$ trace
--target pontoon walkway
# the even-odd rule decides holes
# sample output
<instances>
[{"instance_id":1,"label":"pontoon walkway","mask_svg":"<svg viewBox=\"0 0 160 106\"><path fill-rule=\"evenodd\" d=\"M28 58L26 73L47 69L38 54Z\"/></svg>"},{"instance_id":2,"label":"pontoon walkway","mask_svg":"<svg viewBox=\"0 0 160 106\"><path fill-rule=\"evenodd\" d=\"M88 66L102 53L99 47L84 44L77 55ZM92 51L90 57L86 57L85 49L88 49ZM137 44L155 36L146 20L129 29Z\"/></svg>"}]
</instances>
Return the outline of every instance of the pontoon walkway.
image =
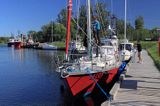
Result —
<instances>
[{"instance_id":1,"label":"pontoon walkway","mask_svg":"<svg viewBox=\"0 0 160 106\"><path fill-rule=\"evenodd\" d=\"M143 64L136 63L136 62L131 64L129 70L126 75L125 79L123 80L121 84L121 88L119 89L117 94L115 100L112 101L110 105L113 106L160 106L160 73L153 63L153 61L150 56L149 57L146 51L143 51L142 54L143 60ZM135 56L137 57L137 55ZM137 58L135 59L137 60Z\"/></svg>"}]
</instances>

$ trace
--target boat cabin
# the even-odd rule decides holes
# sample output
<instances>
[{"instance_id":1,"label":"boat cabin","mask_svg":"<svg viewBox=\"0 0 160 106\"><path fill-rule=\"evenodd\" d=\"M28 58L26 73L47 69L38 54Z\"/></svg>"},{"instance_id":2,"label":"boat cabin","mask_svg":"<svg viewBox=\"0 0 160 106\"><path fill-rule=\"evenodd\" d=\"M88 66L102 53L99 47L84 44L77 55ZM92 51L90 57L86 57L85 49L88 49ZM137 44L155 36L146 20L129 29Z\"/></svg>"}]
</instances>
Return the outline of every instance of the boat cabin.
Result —
<instances>
[{"instance_id":1,"label":"boat cabin","mask_svg":"<svg viewBox=\"0 0 160 106\"><path fill-rule=\"evenodd\" d=\"M133 47L133 43L121 43L119 46L119 50L122 51L120 50L125 50L132 51Z\"/></svg>"},{"instance_id":2,"label":"boat cabin","mask_svg":"<svg viewBox=\"0 0 160 106\"><path fill-rule=\"evenodd\" d=\"M125 42L127 43L120 43L118 50L119 50L119 56L121 61L127 60L132 56L134 51L133 50L133 43Z\"/></svg>"}]
</instances>

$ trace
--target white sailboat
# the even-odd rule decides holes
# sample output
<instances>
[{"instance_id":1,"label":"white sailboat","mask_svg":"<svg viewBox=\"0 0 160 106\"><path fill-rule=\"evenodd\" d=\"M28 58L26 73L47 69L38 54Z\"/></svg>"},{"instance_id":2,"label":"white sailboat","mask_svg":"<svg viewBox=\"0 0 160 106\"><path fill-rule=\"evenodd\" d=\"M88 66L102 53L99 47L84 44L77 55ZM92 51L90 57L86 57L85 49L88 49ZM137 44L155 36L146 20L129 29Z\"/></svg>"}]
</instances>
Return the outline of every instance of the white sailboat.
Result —
<instances>
[{"instance_id":1,"label":"white sailboat","mask_svg":"<svg viewBox=\"0 0 160 106\"><path fill-rule=\"evenodd\" d=\"M39 46L44 50L57 50L57 46L52 45L47 43L43 43ZM53 24L52 22L52 26L51 29L52 27L51 31L52 43L53 41Z\"/></svg>"},{"instance_id":2,"label":"white sailboat","mask_svg":"<svg viewBox=\"0 0 160 106\"><path fill-rule=\"evenodd\" d=\"M113 10L111 10L111 13L108 17L109 24L107 29L108 35L104 36L106 37L101 38L101 46L102 44L101 48L106 48L104 49L105 50L101 49L101 53L105 54L105 55L109 56L112 62L112 64L116 63L117 60L118 62L118 45L119 41L118 39L115 30L116 32L116 17L112 15ZM111 1L111 6L112 4L112 0ZM115 24L110 24L113 23Z\"/></svg>"},{"instance_id":3,"label":"white sailboat","mask_svg":"<svg viewBox=\"0 0 160 106\"><path fill-rule=\"evenodd\" d=\"M44 43L40 45L43 50L57 50L57 47L46 43Z\"/></svg>"},{"instance_id":4,"label":"white sailboat","mask_svg":"<svg viewBox=\"0 0 160 106\"><path fill-rule=\"evenodd\" d=\"M125 0L125 17L124 26L125 24L124 29L124 39L122 43L120 43L119 48L119 52L120 60L123 61L127 60L131 57L132 57L134 51L133 50L133 43L132 43L127 40L126 33L126 27L127 13L127 0Z\"/></svg>"},{"instance_id":5,"label":"white sailboat","mask_svg":"<svg viewBox=\"0 0 160 106\"><path fill-rule=\"evenodd\" d=\"M8 42L8 47L12 47L14 45L15 39L14 38L10 38Z\"/></svg>"}]
</instances>

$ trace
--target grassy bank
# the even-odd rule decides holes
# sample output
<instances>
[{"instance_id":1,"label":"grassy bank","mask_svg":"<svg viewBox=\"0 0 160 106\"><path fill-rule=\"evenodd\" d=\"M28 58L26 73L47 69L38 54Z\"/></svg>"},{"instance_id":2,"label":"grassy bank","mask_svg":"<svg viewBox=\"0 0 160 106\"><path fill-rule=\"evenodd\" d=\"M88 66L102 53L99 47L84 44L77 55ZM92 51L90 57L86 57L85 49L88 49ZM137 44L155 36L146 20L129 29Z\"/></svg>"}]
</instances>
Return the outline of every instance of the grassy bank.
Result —
<instances>
[{"instance_id":1,"label":"grassy bank","mask_svg":"<svg viewBox=\"0 0 160 106\"><path fill-rule=\"evenodd\" d=\"M149 54L152 58L154 60L155 64L160 71L160 57L158 53L158 43L156 42L142 42L142 47L147 50Z\"/></svg>"},{"instance_id":2,"label":"grassy bank","mask_svg":"<svg viewBox=\"0 0 160 106\"><path fill-rule=\"evenodd\" d=\"M65 48L65 42L54 42L49 44L56 46L60 48Z\"/></svg>"},{"instance_id":3,"label":"grassy bank","mask_svg":"<svg viewBox=\"0 0 160 106\"><path fill-rule=\"evenodd\" d=\"M143 49L147 49L152 48L152 47L157 45L157 42L155 41L143 41L142 43L141 41L142 47Z\"/></svg>"},{"instance_id":4,"label":"grassy bank","mask_svg":"<svg viewBox=\"0 0 160 106\"><path fill-rule=\"evenodd\" d=\"M152 46L152 47L148 49L148 51L150 55L153 59L155 63L155 64L160 71L160 57L158 53L158 44L154 46Z\"/></svg>"}]
</instances>

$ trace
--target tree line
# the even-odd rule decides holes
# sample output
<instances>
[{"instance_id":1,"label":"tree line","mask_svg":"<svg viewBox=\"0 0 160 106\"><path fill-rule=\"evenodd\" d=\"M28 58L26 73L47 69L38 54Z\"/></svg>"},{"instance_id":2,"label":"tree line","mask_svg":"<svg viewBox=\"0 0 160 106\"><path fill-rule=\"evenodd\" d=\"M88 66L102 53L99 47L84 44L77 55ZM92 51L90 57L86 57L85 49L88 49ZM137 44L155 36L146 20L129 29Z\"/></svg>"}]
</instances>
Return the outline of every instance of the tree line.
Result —
<instances>
[{"instance_id":1,"label":"tree line","mask_svg":"<svg viewBox=\"0 0 160 106\"><path fill-rule=\"evenodd\" d=\"M52 21L47 24L42 26L40 31L34 31L32 30L28 32L28 35L32 35L32 37L34 41L43 42L62 41L65 41L66 32L67 14L67 9L65 8L63 9L62 9L58 15L56 20L54 21ZM107 35L109 34L107 30L108 26L108 25L115 26L116 31L118 38L123 39L124 33L124 20L122 19L118 19L115 14L111 14L111 12L107 10L107 4L104 2L97 2L97 3L91 6L91 13L92 19L91 19L93 22L93 16L97 16L101 24L101 34L100 34L102 37ZM134 26L132 26L128 21L127 24L127 39L134 41L137 40L144 40L147 38L149 38L153 40L157 40L159 36L159 32L157 31L158 27L156 27L150 30L144 28L144 20L142 16L140 16L136 18ZM79 13L78 16L79 16L78 18L75 10L72 14L71 27L71 39L76 39L76 35L80 36L83 39L85 35L84 32L86 32L86 24L87 18L86 20L87 15L86 11L86 7L85 5L81 5L79 9ZM113 20L114 18L114 22Z\"/></svg>"},{"instance_id":2,"label":"tree line","mask_svg":"<svg viewBox=\"0 0 160 106\"><path fill-rule=\"evenodd\" d=\"M0 43L7 43L9 38L10 37L0 37Z\"/></svg>"}]
</instances>

